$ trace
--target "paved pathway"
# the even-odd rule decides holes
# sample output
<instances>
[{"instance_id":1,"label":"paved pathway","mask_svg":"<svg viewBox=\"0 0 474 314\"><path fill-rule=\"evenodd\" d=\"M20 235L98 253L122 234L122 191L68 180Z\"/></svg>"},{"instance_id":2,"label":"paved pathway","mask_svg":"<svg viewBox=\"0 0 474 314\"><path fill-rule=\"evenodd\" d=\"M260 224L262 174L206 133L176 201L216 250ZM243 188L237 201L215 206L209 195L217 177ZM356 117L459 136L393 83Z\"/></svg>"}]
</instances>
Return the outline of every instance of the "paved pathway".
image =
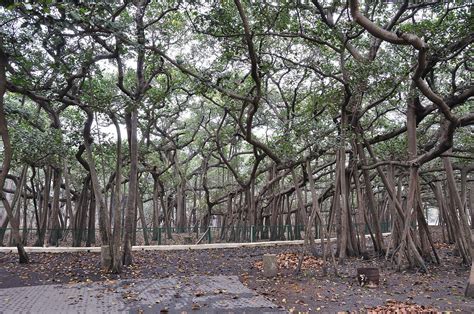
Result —
<instances>
[{"instance_id":1,"label":"paved pathway","mask_svg":"<svg viewBox=\"0 0 474 314\"><path fill-rule=\"evenodd\" d=\"M120 280L79 284L47 285L13 288L0 289L0 313L116 313L120 312L139 313L157 313L167 310L171 313L180 313L184 312L193 313L224 313L228 312L251 313L280 312L277 306L243 285L236 276L195 276L193 277L178 277L163 279Z\"/></svg>"}]
</instances>

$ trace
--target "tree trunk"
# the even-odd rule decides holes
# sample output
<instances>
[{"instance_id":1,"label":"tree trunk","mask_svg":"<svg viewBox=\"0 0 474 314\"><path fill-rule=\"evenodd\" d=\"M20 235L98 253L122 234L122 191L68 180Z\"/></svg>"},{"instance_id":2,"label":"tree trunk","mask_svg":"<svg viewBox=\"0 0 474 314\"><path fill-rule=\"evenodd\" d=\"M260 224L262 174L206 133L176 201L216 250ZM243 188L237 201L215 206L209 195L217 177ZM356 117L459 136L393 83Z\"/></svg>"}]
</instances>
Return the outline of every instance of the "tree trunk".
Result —
<instances>
[{"instance_id":1,"label":"tree trunk","mask_svg":"<svg viewBox=\"0 0 474 314\"><path fill-rule=\"evenodd\" d=\"M84 180L82 189L76 208L73 226L73 246L77 247L81 246L81 243L83 238L83 234L85 230L86 221L87 213L89 202L88 203L89 198L88 193L90 181L90 176L88 175Z\"/></svg>"},{"instance_id":2,"label":"tree trunk","mask_svg":"<svg viewBox=\"0 0 474 314\"><path fill-rule=\"evenodd\" d=\"M96 199L93 193L92 192L90 198L89 203L89 207L88 224L86 242L86 246L89 247L96 242L95 239L95 234L96 214L96 206L97 204Z\"/></svg>"},{"instance_id":3,"label":"tree trunk","mask_svg":"<svg viewBox=\"0 0 474 314\"><path fill-rule=\"evenodd\" d=\"M376 211L375 198L373 192L370 176L369 170L363 168L362 173L364 181L364 187L366 199L366 202L364 202L367 206L372 220L375 236L374 249L378 252L382 254L384 250L383 239L381 230L380 225ZM363 145L361 143L357 143L357 150L358 156L361 162L362 166L368 165Z\"/></svg>"},{"instance_id":4,"label":"tree trunk","mask_svg":"<svg viewBox=\"0 0 474 314\"><path fill-rule=\"evenodd\" d=\"M349 217L347 199L347 190L345 170L345 163L346 159L345 154L345 142L343 142L341 147L338 152L338 162L336 162L337 171L339 172L339 194L334 195L339 199L340 219L339 221L340 227L338 235L338 240L340 237L339 263L344 264L347 255L348 247L348 219ZM342 127L346 126L344 123Z\"/></svg>"},{"instance_id":5,"label":"tree trunk","mask_svg":"<svg viewBox=\"0 0 474 314\"><path fill-rule=\"evenodd\" d=\"M93 113L91 109L81 108L87 113L87 119L84 125L83 135L84 139L84 144L86 153L87 161L91 178L93 191L95 198L96 203L99 205L99 225L100 229L101 241L104 244L109 242L110 234L110 223L106 205L101 191L102 189L99 182L95 161L92 152L91 144L93 140L90 133L93 120Z\"/></svg>"},{"instance_id":6,"label":"tree trunk","mask_svg":"<svg viewBox=\"0 0 474 314\"><path fill-rule=\"evenodd\" d=\"M24 188L26 180L28 167L26 164L22 169L21 176L20 174L20 179L17 183L16 187L10 207L12 210L16 221L20 222L21 200L22 193L26 193L25 189ZM10 234L9 245L14 247L15 243L15 240L11 232ZM6 219L7 224L11 220L7 219ZM7 225L4 226L7 227Z\"/></svg>"},{"instance_id":7,"label":"tree trunk","mask_svg":"<svg viewBox=\"0 0 474 314\"><path fill-rule=\"evenodd\" d=\"M45 173L45 184L43 189L42 210L40 213L40 224L38 227L38 239L34 246L43 246L44 244L48 218L48 214L50 209L49 202L50 195L51 179L51 167L47 166L44 171Z\"/></svg>"},{"instance_id":8,"label":"tree trunk","mask_svg":"<svg viewBox=\"0 0 474 314\"><path fill-rule=\"evenodd\" d=\"M117 135L116 155L115 180L114 194L113 207L113 229L111 241L110 246L109 244L111 255L111 264L110 268L111 272L117 274L121 272L121 254L120 250L121 230L121 185L122 175L121 164L122 160L121 147L121 134L119 125L115 116L111 115L112 120L116 129Z\"/></svg>"},{"instance_id":9,"label":"tree trunk","mask_svg":"<svg viewBox=\"0 0 474 314\"><path fill-rule=\"evenodd\" d=\"M453 223L453 228L456 233L456 242L464 263L468 265L471 264L471 254L470 250L471 244L471 240L467 217L459 194L456 186L454 174L451 162L449 157L442 157L443 162L446 173L447 182L449 194L454 206L450 206L451 212L451 219ZM451 154L451 149L447 151Z\"/></svg>"},{"instance_id":10,"label":"tree trunk","mask_svg":"<svg viewBox=\"0 0 474 314\"><path fill-rule=\"evenodd\" d=\"M4 96L6 92L6 76L7 56L1 49L3 45L3 40L0 36L0 135L3 143L3 161L0 176L0 197L4 206L10 221L12 235L18 250L19 258L19 263L28 263L29 261L28 255L24 249L21 239L19 229L19 221L14 217L9 203L4 194L3 190L7 176L9 171L12 158L12 151L5 112L4 105Z\"/></svg>"},{"instance_id":11,"label":"tree trunk","mask_svg":"<svg viewBox=\"0 0 474 314\"><path fill-rule=\"evenodd\" d=\"M69 171L68 169L66 160L64 160L63 170L63 174L65 187L66 209L66 213L64 221L64 228L68 228L68 220L70 221L69 226L73 225L72 224L72 216L73 218L72 208L71 193L70 186Z\"/></svg>"},{"instance_id":12,"label":"tree trunk","mask_svg":"<svg viewBox=\"0 0 474 314\"><path fill-rule=\"evenodd\" d=\"M140 218L141 225L144 239L144 243L145 245L149 245L149 240L147 226L145 217L144 213L144 209L143 200L141 196L141 194L138 200L138 206Z\"/></svg>"},{"instance_id":13,"label":"tree trunk","mask_svg":"<svg viewBox=\"0 0 474 314\"><path fill-rule=\"evenodd\" d=\"M158 179L156 174L152 173L153 181L153 197L152 201L153 203L153 214L152 227L153 225L152 241L157 241L158 239L158 235L160 224L160 214L159 193L159 188Z\"/></svg>"},{"instance_id":14,"label":"tree trunk","mask_svg":"<svg viewBox=\"0 0 474 314\"><path fill-rule=\"evenodd\" d=\"M138 117L138 111L135 103L131 113L126 116L129 136L130 158L130 170L128 194L124 233L123 244L123 250L122 263L125 265L130 265L133 263L132 250L133 227L135 216L137 201L138 169L138 144L137 139Z\"/></svg>"},{"instance_id":15,"label":"tree trunk","mask_svg":"<svg viewBox=\"0 0 474 314\"><path fill-rule=\"evenodd\" d=\"M186 199L185 195L186 183L186 179L181 172L179 168L180 163L178 159L178 153L176 150L174 153L174 172L177 179L179 180L176 186L176 230L178 233L185 232L187 218L186 220L186 210L185 203Z\"/></svg>"},{"instance_id":16,"label":"tree trunk","mask_svg":"<svg viewBox=\"0 0 474 314\"><path fill-rule=\"evenodd\" d=\"M399 253L398 266L401 267L400 259L400 255L403 254L403 249L406 248L407 250L406 255L410 263L413 257L417 263L426 273L427 269L425 263L416 246L411 232L408 232L410 228L410 222L412 213L411 208L404 211L402 206L395 192L394 186L390 184L386 176L382 170L380 166L376 167L376 168L379 175L390 197L395 204L395 208L401 220L401 224L404 225L403 233L401 239L401 243L399 247L394 251L394 255L398 251ZM370 155L375 162L377 162L375 155L370 145L366 141L366 146ZM417 167L411 167L410 179L412 179L414 174L413 175L413 171L418 171ZM413 193L416 191L412 188L411 192ZM408 198L410 199L410 194ZM413 202L413 200L409 201ZM407 208L409 207L407 204Z\"/></svg>"},{"instance_id":17,"label":"tree trunk","mask_svg":"<svg viewBox=\"0 0 474 314\"><path fill-rule=\"evenodd\" d=\"M366 255L367 253L365 234L365 205L360 185L359 173L356 164L354 164L353 171L353 178L355 187L354 187L356 195L357 201L357 205L356 218L357 222L356 224L357 234L358 238L359 250L362 255Z\"/></svg>"},{"instance_id":18,"label":"tree trunk","mask_svg":"<svg viewBox=\"0 0 474 314\"><path fill-rule=\"evenodd\" d=\"M469 201L470 212L471 220L471 229L473 229L474 231L474 182L471 182L470 184Z\"/></svg>"},{"instance_id":19,"label":"tree trunk","mask_svg":"<svg viewBox=\"0 0 474 314\"><path fill-rule=\"evenodd\" d=\"M58 168L53 168L53 197L52 206L51 219L50 217L51 224L49 242L50 245L57 246L59 245L60 231L59 221L60 199L61 170Z\"/></svg>"}]
</instances>

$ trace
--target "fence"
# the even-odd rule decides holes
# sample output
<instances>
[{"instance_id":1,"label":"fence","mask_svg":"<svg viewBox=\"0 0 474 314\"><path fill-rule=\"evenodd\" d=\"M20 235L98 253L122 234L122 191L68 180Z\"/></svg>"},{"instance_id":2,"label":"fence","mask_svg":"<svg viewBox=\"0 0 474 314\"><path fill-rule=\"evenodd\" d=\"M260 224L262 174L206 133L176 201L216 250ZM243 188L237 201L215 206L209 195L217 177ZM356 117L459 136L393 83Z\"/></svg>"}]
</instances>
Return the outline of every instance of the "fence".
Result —
<instances>
[{"instance_id":1,"label":"fence","mask_svg":"<svg viewBox=\"0 0 474 314\"><path fill-rule=\"evenodd\" d=\"M133 245L160 245L183 244L212 243L242 243L251 242L297 240L304 239L305 235L304 226L300 225L272 225L274 226L262 225L257 226L251 225L241 225L243 226L221 227L209 227L205 228L197 227L190 227L180 228L176 227L142 228L137 228L133 241ZM59 238L56 246L101 246L100 229L48 229L44 231L44 243L37 243L39 233L37 229L21 229L20 231L25 245L48 245L53 234ZM10 228L0 228L0 245L11 245L12 243ZM353 224L349 227L355 232L363 228L365 234L369 234L369 226L365 224ZM320 239L322 235L320 227L316 226L313 230L316 239ZM390 228L390 223L381 223L382 233L389 232ZM334 226L330 231L330 236L335 237L337 233Z\"/></svg>"}]
</instances>

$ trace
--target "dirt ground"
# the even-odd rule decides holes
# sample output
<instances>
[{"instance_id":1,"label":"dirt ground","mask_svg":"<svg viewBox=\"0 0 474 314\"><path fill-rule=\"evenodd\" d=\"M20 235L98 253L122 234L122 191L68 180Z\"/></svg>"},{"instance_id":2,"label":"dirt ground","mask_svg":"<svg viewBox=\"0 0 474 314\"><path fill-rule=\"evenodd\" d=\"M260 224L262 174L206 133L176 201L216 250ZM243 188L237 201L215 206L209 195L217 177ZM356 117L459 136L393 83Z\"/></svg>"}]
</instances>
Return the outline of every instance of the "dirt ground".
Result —
<instances>
[{"instance_id":1,"label":"dirt ground","mask_svg":"<svg viewBox=\"0 0 474 314\"><path fill-rule=\"evenodd\" d=\"M100 253L30 253L31 264L19 265L15 254L0 254L0 288L5 288L22 286L99 281L110 279L155 278L165 278L171 276L212 275L238 275L243 283L288 311L311 312L366 311L371 308L378 312L385 310L395 310L403 307L412 312L451 311L474 312L474 299L466 299L463 295L470 268L460 265L460 258L452 255L452 246L439 245L439 254L442 261L441 265L430 264L427 275L414 270L398 272L383 258L368 260L349 258L344 265L338 265L339 277L330 269L327 277L322 274L322 261L316 257L305 261L303 271L297 276L294 272L298 252L301 246L175 251L150 251L134 252L135 265L124 269L123 273L118 276L100 270ZM356 278L357 267L380 267L380 283L378 288L359 287ZM278 254L280 270L277 277L269 279L264 277L261 268L262 255L267 253Z\"/></svg>"}]
</instances>

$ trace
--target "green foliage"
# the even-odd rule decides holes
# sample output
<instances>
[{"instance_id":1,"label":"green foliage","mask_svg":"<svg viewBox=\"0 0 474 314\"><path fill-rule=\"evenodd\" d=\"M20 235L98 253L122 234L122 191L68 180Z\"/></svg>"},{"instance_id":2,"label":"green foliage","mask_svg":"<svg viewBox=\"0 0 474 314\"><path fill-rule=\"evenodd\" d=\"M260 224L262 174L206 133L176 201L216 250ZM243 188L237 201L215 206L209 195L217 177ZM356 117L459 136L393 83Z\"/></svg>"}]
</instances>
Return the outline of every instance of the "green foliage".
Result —
<instances>
[{"instance_id":1,"label":"green foliage","mask_svg":"<svg viewBox=\"0 0 474 314\"><path fill-rule=\"evenodd\" d=\"M146 7L142 26L137 25L138 9L134 3L86 2L79 4L44 0L12 3L1 9L3 49L9 56L8 81L19 90L6 96L6 107L16 163L61 166L66 159L77 184L85 173L74 157L78 147L83 143L84 109L92 110L95 116L92 128L93 152L102 184L106 184L117 158L115 132L109 117L113 114L124 131L126 116L135 105L139 115L139 171L160 173L160 180L166 184L165 191L170 193L183 181L202 180L203 171L207 174L213 200L235 189L237 181L226 167L217 149L225 156L241 181L247 182L257 161L255 154L264 155L265 148L287 165L320 150L324 161L334 160L334 150L361 136L368 139L402 128L406 122L406 110L418 54L409 46L399 46L382 42L373 60L367 59L374 44L374 38L349 19L345 1L322 1L325 14L333 13L327 24L316 7L286 1L256 5L244 0L243 5L255 51L260 92L252 73L249 48L241 17L233 1L150 1ZM412 7L401 16L403 22L394 26L393 31L410 32L424 38L430 46L427 59L435 65L424 76L433 90L442 96L455 95L472 85L470 55L465 51L452 55L453 43L470 35L472 19L469 8L447 9L441 5L421 6L411 19ZM406 133L374 145L378 160L406 159ZM439 136L440 116L434 109L418 126L419 152ZM396 14L397 6L380 5L370 8L371 19L378 25L386 25ZM455 132L454 145L465 151L473 150L472 131L469 127ZM264 172L275 162L267 156L259 163L257 185L265 184ZM129 149L127 134L123 132L122 139L124 175L129 171ZM474 111L471 101L452 109L457 116L466 116ZM150 176L142 175L139 182L143 193L150 193ZM340 123L342 109L349 118L349 125L341 131ZM367 60L357 60L345 43L347 42ZM434 105L418 92L424 109ZM249 137L260 141L260 147L250 144ZM55 115L59 117L59 129L53 128ZM138 31L143 26L145 38L138 38ZM124 90L118 88L122 73ZM261 97L254 103L253 99L259 92ZM138 63L143 56L143 69ZM211 169L203 169L205 161ZM123 73L117 68L121 61Z\"/></svg>"}]
</instances>

